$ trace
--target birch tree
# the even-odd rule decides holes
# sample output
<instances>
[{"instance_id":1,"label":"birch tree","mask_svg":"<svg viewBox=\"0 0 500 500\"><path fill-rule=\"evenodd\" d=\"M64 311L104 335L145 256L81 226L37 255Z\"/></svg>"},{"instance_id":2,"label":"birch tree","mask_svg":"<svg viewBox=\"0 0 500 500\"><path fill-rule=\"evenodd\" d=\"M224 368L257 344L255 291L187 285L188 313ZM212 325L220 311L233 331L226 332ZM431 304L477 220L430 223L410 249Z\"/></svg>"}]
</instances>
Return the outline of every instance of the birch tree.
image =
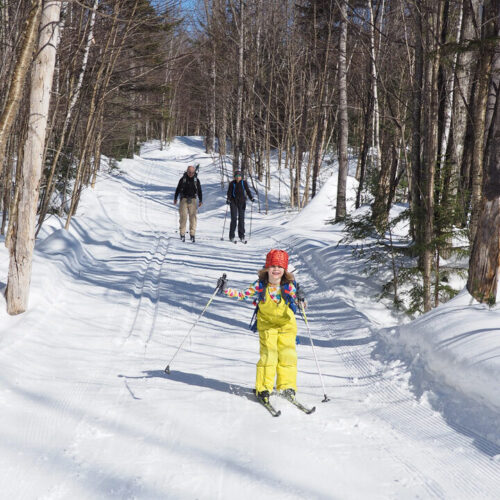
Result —
<instances>
[{"instance_id":1,"label":"birch tree","mask_svg":"<svg viewBox=\"0 0 500 500\"><path fill-rule=\"evenodd\" d=\"M235 130L232 147L233 157L233 172L240 169L241 158L240 160L241 153L243 109L244 70L244 49L245 37L244 14L244 9L245 3L240 0L239 5L238 14L232 2L231 7L233 12L234 20L239 39L238 44L237 77L236 102L236 109Z\"/></svg>"},{"instance_id":2,"label":"birch tree","mask_svg":"<svg viewBox=\"0 0 500 500\"><path fill-rule=\"evenodd\" d=\"M38 35L38 32L42 10L42 0L32 0L30 4L30 8L28 16L23 27L22 33L21 50L11 80L6 100L6 105L0 117L0 176L3 169L5 152L9 134L20 106L23 91L26 78L32 58Z\"/></svg>"},{"instance_id":3,"label":"birch tree","mask_svg":"<svg viewBox=\"0 0 500 500\"><path fill-rule=\"evenodd\" d=\"M424 67L424 118L423 122L425 127L423 150L423 173L422 184L424 192L424 241L423 264L423 297L424 311L428 311L432 308L431 299L431 284L434 254L434 236L435 180L438 149L438 110L439 106L438 83L438 72L440 60L440 52L436 35L441 31L442 14L444 5L443 1L425 0L423 12L426 16L427 29L425 31L425 43L426 55Z\"/></svg>"},{"instance_id":4,"label":"birch tree","mask_svg":"<svg viewBox=\"0 0 500 500\"><path fill-rule=\"evenodd\" d=\"M9 247L10 255L8 280L6 292L7 308L8 313L12 315L24 312L27 308L28 304L35 236L35 228L39 183L42 171L42 165L53 75L59 40L59 22L61 6L61 1L45 0L41 16L41 28L38 44L38 53L33 65L31 80L29 112L28 134L24 147L24 156L22 166L22 176L15 228Z\"/></svg>"},{"instance_id":5,"label":"birch tree","mask_svg":"<svg viewBox=\"0 0 500 500\"><path fill-rule=\"evenodd\" d=\"M372 132L372 158L376 172L380 167L381 156L380 141L380 114L378 92L377 50L376 49L375 37L376 31L380 32L380 24L378 20L378 14L374 14L373 4L372 0L368 0L368 9L370 17L369 21L370 39L370 60L371 84L373 103L373 113L372 117L373 121ZM379 6L380 12L380 16L382 16L384 7L384 2L383 0L381 6Z\"/></svg>"},{"instance_id":6,"label":"birch tree","mask_svg":"<svg viewBox=\"0 0 500 500\"><path fill-rule=\"evenodd\" d=\"M496 34L492 17L492 10L491 5L494 1L487 0L484 7L481 25L482 27L481 41L479 53L478 74L474 98L473 117L474 122L473 133L472 176L471 208L470 235L471 241L474 241L477 227L480 209L482 202L483 172L483 164L485 136L485 128L488 91L493 51L491 46L493 38Z\"/></svg>"},{"instance_id":7,"label":"birch tree","mask_svg":"<svg viewBox=\"0 0 500 500\"><path fill-rule=\"evenodd\" d=\"M473 69L474 51L469 48L474 39L479 38L479 34L476 30L481 0L463 0L461 31L459 45L463 49L458 51L455 78L453 101L453 109L451 131L451 146L450 161L451 165L450 174L450 196L453 200L458 194L459 198L456 204L456 223L465 219L467 201L468 197L467 188L464 181L461 181L461 171L463 162L464 148L468 118L470 115L471 91L474 73Z\"/></svg>"},{"instance_id":8,"label":"birch tree","mask_svg":"<svg viewBox=\"0 0 500 500\"><path fill-rule=\"evenodd\" d=\"M346 1L342 0L340 4L340 26L339 49L339 77L338 81L339 89L339 145L338 149L339 165L337 191L336 222L346 219L346 193L348 169L348 137L349 125L347 107L347 9L347 5Z\"/></svg>"},{"instance_id":9,"label":"birch tree","mask_svg":"<svg viewBox=\"0 0 500 500\"><path fill-rule=\"evenodd\" d=\"M491 80L493 93L495 97L496 104L491 112L491 118L487 153L484 157L486 161L484 168L484 180L481 203L469 265L469 276L467 282L467 289L472 296L480 302L485 302L491 305L496 302L500 272L500 112L498 108L500 91L498 87L499 75L494 73ZM487 52L491 55L495 54L495 62L500 51L500 44L497 39L500 31L500 18L499 1L490 0L485 3L485 27L488 40L482 49L483 52Z\"/></svg>"},{"instance_id":10,"label":"birch tree","mask_svg":"<svg viewBox=\"0 0 500 500\"><path fill-rule=\"evenodd\" d=\"M44 193L41 204L38 226L40 229L49 205L51 196L53 192L53 180L56 167L66 139L66 135L73 115L73 112L77 103L82 89L83 81L86 72L90 49L92 43L94 39L94 30L95 18L99 2L99 0L94 0L88 24L88 28L86 41L83 53L81 67L75 87L70 89L71 94L69 99L62 129L60 133L59 142L52 160L52 164L46 184Z\"/></svg>"},{"instance_id":11,"label":"birch tree","mask_svg":"<svg viewBox=\"0 0 500 500\"><path fill-rule=\"evenodd\" d=\"M482 200L469 265L469 274L467 284L467 288L470 294L480 302L492 304L496 303L500 273L500 111L498 107L499 92L496 88L496 104L491 123L490 138L490 147L486 156L484 183ZM494 21L493 33L499 34L500 24L500 15L498 2L488 0L485 11L491 15ZM500 52L500 45L497 38L494 49ZM498 74L493 79L498 85Z\"/></svg>"}]
</instances>

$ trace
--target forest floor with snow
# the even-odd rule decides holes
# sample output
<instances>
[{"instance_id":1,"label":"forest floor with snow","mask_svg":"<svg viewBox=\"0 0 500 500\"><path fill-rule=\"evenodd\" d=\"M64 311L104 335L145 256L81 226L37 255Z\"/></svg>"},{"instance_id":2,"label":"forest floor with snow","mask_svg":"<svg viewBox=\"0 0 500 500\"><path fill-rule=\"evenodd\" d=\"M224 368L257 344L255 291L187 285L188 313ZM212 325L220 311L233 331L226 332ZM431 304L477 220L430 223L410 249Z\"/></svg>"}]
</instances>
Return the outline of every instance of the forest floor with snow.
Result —
<instances>
[{"instance_id":1,"label":"forest floor with snow","mask_svg":"<svg viewBox=\"0 0 500 500\"><path fill-rule=\"evenodd\" d=\"M386 499L440 498L453 499L498 499L500 488L500 309L479 305L464 291L449 302L411 322L375 300L381 284L363 274L363 264L342 241L342 226L324 223L334 216L336 176L324 177L320 193L299 213L285 207L286 179L278 186L275 170L267 215L257 203L247 209L247 245L229 243L225 201L227 185L221 186L219 158L205 154L201 137L178 137L162 152L156 142L147 143L133 160L122 160L118 168L100 174L96 188L85 192L69 232L63 229L65 223L52 216L36 243L29 311L11 318L0 303L0 497L8 499ZM329 402L322 403L323 391L304 321L298 319L298 398L317 409L308 416L274 395L271 402L283 413L274 419L252 396L259 337L247 328L254 307L217 295L170 365L170 376L163 371L214 292L217 279L226 272L230 286L242 289L253 282L270 248L285 248L308 300L307 314ZM179 241L177 208L172 202L178 180L188 165L199 163L203 195L195 244ZM6 284L9 254L0 240L0 282ZM349 178L351 196L355 182Z\"/></svg>"}]
</instances>

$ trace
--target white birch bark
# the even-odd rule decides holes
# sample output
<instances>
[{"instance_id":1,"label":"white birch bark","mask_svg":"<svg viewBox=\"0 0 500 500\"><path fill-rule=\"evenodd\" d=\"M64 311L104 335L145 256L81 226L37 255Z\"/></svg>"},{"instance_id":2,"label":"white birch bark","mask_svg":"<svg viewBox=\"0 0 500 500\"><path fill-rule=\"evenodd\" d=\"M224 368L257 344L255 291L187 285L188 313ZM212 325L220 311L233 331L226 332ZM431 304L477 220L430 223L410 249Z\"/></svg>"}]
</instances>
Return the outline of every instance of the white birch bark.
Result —
<instances>
[{"instance_id":1,"label":"white birch bark","mask_svg":"<svg viewBox=\"0 0 500 500\"><path fill-rule=\"evenodd\" d=\"M371 83L373 99L373 111L372 144L373 147L372 156L374 167L378 171L380 167L381 152L380 139L380 116L378 94L378 76L376 62L375 32L375 28L377 21L374 17L372 0L368 0L368 5L370 16L370 44L371 76ZM383 3L381 8L383 11Z\"/></svg>"},{"instance_id":2,"label":"white birch bark","mask_svg":"<svg viewBox=\"0 0 500 500\"><path fill-rule=\"evenodd\" d=\"M233 171L240 169L241 139L243 108L243 96L244 74L244 2L240 0L239 4L240 8L239 43L238 52L238 69L237 104L236 118L235 131L235 135L233 147Z\"/></svg>"},{"instance_id":3,"label":"white birch bark","mask_svg":"<svg viewBox=\"0 0 500 500\"><path fill-rule=\"evenodd\" d=\"M50 202L50 198L53 190L53 178L59 157L63 148L68 128L72 117L73 111L80 95L84 77L86 71L90 49L94 39L93 33L94 29L96 13L99 4L99 0L94 0L92 10L89 21L89 29L82 59L82 64L77 82L71 96L68 106L59 142L59 145L55 153L48 179L40 215L39 226L40 228Z\"/></svg>"},{"instance_id":4,"label":"white birch bark","mask_svg":"<svg viewBox=\"0 0 500 500\"><path fill-rule=\"evenodd\" d=\"M451 187L451 193L454 197L458 190L458 180L463 157L467 120L469 113L468 108L470 104L470 97L473 73L471 69L474 57L474 52L470 50L466 50L458 53L455 80L452 125L453 142L452 159L452 170L450 174L453 180ZM464 45L476 38L475 31L475 24L477 24L479 7L480 0L463 0L463 7L462 22L460 43Z\"/></svg>"},{"instance_id":5,"label":"white birch bark","mask_svg":"<svg viewBox=\"0 0 500 500\"><path fill-rule=\"evenodd\" d=\"M59 38L59 23L61 7L61 2L52 0L45 0L41 20L41 28L38 45L38 54L33 65L30 95L30 110L27 139L24 148L24 156L22 166L22 182L19 201L15 234L11 242L8 280L6 294L8 313L13 315L24 312L28 306L29 292L35 236L35 223L41 173L50 99L56 55Z\"/></svg>"},{"instance_id":6,"label":"white birch bark","mask_svg":"<svg viewBox=\"0 0 500 500\"><path fill-rule=\"evenodd\" d=\"M22 97L25 81L33 55L33 51L36 44L42 8L42 0L32 0L29 14L23 26L24 31L23 38L24 36L23 46L16 64L11 80L5 107L0 117L0 176L3 169L4 157L10 131L17 115Z\"/></svg>"},{"instance_id":7,"label":"white birch bark","mask_svg":"<svg viewBox=\"0 0 500 500\"><path fill-rule=\"evenodd\" d=\"M216 122L216 107L217 85L216 57L215 40L212 40L213 45L212 50L211 73L211 97L210 102L209 125L209 130L207 139L206 152L209 153L215 153Z\"/></svg>"},{"instance_id":8,"label":"white birch bark","mask_svg":"<svg viewBox=\"0 0 500 500\"><path fill-rule=\"evenodd\" d=\"M491 112L491 132L489 153L485 158L484 172L485 176L485 181L483 186L482 199L475 238L473 242L469 264L469 273L467 285L467 289L478 301L487 303L491 305L496 302L500 286L500 112ZM495 26L492 34L498 34L500 27L500 13L496 2L486 2L485 9L495 20ZM497 41L495 53L500 49L500 45ZM493 75L492 80L498 79L498 75Z\"/></svg>"},{"instance_id":9,"label":"white birch bark","mask_svg":"<svg viewBox=\"0 0 500 500\"><path fill-rule=\"evenodd\" d=\"M339 134L339 144L338 153L339 163L336 212L336 221L344 220L346 215L346 190L348 170L348 123L347 100L347 6L345 1L342 1L340 8L341 17L339 47L339 76L338 80L339 90L339 123L340 127Z\"/></svg>"},{"instance_id":10,"label":"white birch bark","mask_svg":"<svg viewBox=\"0 0 500 500\"><path fill-rule=\"evenodd\" d=\"M453 103L453 99L455 79L455 73L458 57L458 53L455 53L450 71L446 81L446 90L444 114L443 133L442 133L440 149L440 162L441 168L445 163L446 159L446 155L451 129ZM459 40L461 28L463 12L462 4L460 4L459 11L459 19L456 40Z\"/></svg>"}]
</instances>

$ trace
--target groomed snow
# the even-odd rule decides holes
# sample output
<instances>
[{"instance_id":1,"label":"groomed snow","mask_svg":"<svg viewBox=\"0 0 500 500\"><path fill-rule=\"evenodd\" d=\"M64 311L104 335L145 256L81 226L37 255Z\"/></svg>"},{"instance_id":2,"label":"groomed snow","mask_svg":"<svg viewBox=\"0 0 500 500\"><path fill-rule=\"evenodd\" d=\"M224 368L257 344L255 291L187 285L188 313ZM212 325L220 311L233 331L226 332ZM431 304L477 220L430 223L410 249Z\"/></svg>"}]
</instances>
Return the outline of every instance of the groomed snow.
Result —
<instances>
[{"instance_id":1,"label":"groomed snow","mask_svg":"<svg viewBox=\"0 0 500 500\"><path fill-rule=\"evenodd\" d=\"M143 146L140 156L120 162L118 170L101 174L95 190L86 190L69 232L64 230L64 222L52 217L36 243L29 311L11 318L0 303L0 486L2 499L329 499L498 498L500 487L499 309L475 304L466 292L413 322L399 318L375 300L379 285L362 273L363 263L352 256L350 247L340 243L343 227L324 223L334 217L336 178L325 171L320 193L299 213L285 209L287 176L278 189L276 169L267 213L247 209L247 245L229 243L224 188L221 184L219 158L204 154L201 137L176 138L164 152L153 142ZM305 415L283 400L272 397L282 416L273 419L252 396L259 338L246 327L253 312L250 306L217 296L186 340L188 332L211 297L218 277L227 272L231 286L242 288L251 282L271 247L285 248L308 299L308 320L330 402L322 404L323 391L304 323L299 319L299 397L305 404L317 406L315 414ZM177 181L188 164L199 163L204 202L199 215L196 245L179 240L177 208L172 202ZM8 251L0 246L0 282L7 283ZM351 205L356 181L348 180ZM163 372L170 360L171 374Z\"/></svg>"}]
</instances>

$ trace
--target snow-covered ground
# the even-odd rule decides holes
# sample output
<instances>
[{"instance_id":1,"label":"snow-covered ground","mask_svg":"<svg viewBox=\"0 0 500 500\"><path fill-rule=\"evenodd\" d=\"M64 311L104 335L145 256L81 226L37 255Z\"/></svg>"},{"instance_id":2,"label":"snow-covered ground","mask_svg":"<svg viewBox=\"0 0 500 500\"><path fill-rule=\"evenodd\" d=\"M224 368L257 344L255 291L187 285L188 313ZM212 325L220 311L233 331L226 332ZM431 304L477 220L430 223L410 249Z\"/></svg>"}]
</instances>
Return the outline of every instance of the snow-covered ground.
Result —
<instances>
[{"instance_id":1,"label":"snow-covered ground","mask_svg":"<svg viewBox=\"0 0 500 500\"><path fill-rule=\"evenodd\" d=\"M95 190L87 190L69 232L54 218L37 242L29 312L10 318L0 303L0 497L7 499L408 499L412 498L495 499L500 496L500 357L500 311L472 303L466 293L411 323L403 321L373 299L379 286L362 274L363 263L353 258L350 247L336 244L342 239L341 227L323 223L334 216L335 176L324 180L321 192L301 213L285 211L273 186L269 214L247 211L247 229L252 216L252 233L247 245L228 243L228 221L221 241L226 207L219 162L204 153L200 138L178 138L163 152L152 142L134 159L120 162L120 171L101 175ZM171 363L169 376L163 371L213 293L218 276L227 272L231 286L242 288L251 282L272 246L288 250L299 281L307 292L309 322L330 403L322 403L323 391L305 325L299 320L299 398L317 411L307 416L282 399L272 398L283 415L274 419L253 398L252 391L258 354L258 337L247 328L253 307L217 296ZM172 201L178 179L189 163L199 163L204 200L199 219L196 244L180 242L177 210ZM0 251L0 281L6 282L9 255L2 244Z\"/></svg>"}]
</instances>

